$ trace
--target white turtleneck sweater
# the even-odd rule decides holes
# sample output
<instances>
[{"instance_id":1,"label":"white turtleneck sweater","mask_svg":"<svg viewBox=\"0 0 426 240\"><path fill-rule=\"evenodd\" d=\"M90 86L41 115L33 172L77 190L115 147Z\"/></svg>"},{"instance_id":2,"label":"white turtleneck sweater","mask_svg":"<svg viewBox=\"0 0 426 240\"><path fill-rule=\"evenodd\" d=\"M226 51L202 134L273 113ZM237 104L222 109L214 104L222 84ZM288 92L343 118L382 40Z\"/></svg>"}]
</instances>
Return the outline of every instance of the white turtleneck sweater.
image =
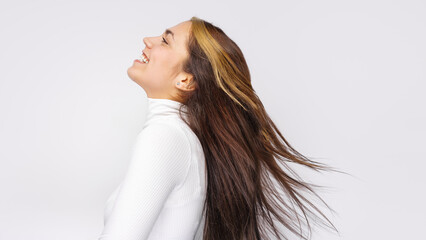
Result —
<instances>
[{"instance_id":1,"label":"white turtleneck sweater","mask_svg":"<svg viewBox=\"0 0 426 240\"><path fill-rule=\"evenodd\" d=\"M205 199L207 183L205 168L205 160L203 150L198 138L185 122L179 117L178 110L181 103L173 100L148 98L148 111L145 123L142 130L137 136L132 149L132 156L124 179L110 196L105 205L104 212L104 228L98 240L183 240L202 239L205 217L202 211L203 203ZM186 111L186 105L182 109Z\"/></svg>"}]
</instances>

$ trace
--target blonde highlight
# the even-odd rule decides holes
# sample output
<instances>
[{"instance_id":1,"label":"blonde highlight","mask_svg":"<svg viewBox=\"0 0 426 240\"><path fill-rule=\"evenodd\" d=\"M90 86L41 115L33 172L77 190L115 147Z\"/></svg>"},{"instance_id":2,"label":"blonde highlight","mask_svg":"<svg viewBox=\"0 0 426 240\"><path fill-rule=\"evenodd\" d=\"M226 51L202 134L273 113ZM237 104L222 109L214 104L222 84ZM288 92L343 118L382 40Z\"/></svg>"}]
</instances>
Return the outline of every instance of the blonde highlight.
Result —
<instances>
[{"instance_id":1,"label":"blonde highlight","mask_svg":"<svg viewBox=\"0 0 426 240\"><path fill-rule=\"evenodd\" d=\"M241 91L237 86L247 86L247 84L240 84L246 82L245 76L244 76L223 48L210 33L205 26L204 21L196 17L191 17L192 27L192 34L208 58L212 66L217 84L226 92L229 97L246 110L247 110L237 98L242 98L252 106L250 107L256 108L254 102ZM235 93L238 97L234 96Z\"/></svg>"}]
</instances>

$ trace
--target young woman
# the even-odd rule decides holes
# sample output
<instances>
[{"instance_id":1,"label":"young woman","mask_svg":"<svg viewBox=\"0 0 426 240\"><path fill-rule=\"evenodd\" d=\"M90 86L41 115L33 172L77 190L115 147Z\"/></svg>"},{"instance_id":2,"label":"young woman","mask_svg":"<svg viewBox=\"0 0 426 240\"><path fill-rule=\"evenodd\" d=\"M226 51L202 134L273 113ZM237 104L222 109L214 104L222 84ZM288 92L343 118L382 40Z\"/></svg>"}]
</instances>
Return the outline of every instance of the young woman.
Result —
<instances>
[{"instance_id":1,"label":"young woman","mask_svg":"<svg viewBox=\"0 0 426 240\"><path fill-rule=\"evenodd\" d=\"M333 170L323 164L310 160L295 150L284 138L268 115L252 87L249 70L241 50L221 29L197 17L192 18L168 29L160 36L143 38L146 47L142 54L127 71L129 77L144 89L148 98L148 114L143 129L139 134L133 147L133 154L124 180L109 198L105 208L105 225L99 240L177 239L182 240L197 239L218 240L287 239L288 235L281 232L275 225L279 223L296 235L306 240L305 229L311 230L309 219L313 218L316 222L337 229L301 192L309 192L321 199L311 188L315 186L302 181L286 162L290 162L308 167L314 170Z\"/></svg>"}]
</instances>

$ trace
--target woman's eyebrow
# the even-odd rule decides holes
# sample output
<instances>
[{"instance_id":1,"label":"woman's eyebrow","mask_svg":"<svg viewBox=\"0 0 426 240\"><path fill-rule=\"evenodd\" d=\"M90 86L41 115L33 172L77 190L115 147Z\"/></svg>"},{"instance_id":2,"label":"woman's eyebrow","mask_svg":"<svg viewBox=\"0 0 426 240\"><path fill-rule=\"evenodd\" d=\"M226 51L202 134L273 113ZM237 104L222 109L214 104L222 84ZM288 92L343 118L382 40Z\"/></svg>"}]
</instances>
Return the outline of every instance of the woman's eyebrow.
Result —
<instances>
[{"instance_id":1,"label":"woman's eyebrow","mask_svg":"<svg viewBox=\"0 0 426 240\"><path fill-rule=\"evenodd\" d=\"M174 41L175 41L174 37L174 33L169 29L166 29L165 32L166 35L171 34Z\"/></svg>"}]
</instances>

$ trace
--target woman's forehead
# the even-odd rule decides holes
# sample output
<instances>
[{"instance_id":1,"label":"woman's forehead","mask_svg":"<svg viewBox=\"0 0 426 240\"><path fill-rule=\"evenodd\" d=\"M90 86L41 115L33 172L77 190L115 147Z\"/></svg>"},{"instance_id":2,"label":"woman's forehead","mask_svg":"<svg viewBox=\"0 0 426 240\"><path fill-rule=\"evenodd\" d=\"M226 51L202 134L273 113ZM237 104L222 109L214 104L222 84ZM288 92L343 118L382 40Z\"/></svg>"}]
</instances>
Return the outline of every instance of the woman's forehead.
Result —
<instances>
[{"instance_id":1,"label":"woman's forehead","mask_svg":"<svg viewBox=\"0 0 426 240\"><path fill-rule=\"evenodd\" d=\"M186 21L176 25L165 30L165 34L170 36L170 38L176 42L181 44L186 43L189 36L191 26L191 22L190 21Z\"/></svg>"}]
</instances>

